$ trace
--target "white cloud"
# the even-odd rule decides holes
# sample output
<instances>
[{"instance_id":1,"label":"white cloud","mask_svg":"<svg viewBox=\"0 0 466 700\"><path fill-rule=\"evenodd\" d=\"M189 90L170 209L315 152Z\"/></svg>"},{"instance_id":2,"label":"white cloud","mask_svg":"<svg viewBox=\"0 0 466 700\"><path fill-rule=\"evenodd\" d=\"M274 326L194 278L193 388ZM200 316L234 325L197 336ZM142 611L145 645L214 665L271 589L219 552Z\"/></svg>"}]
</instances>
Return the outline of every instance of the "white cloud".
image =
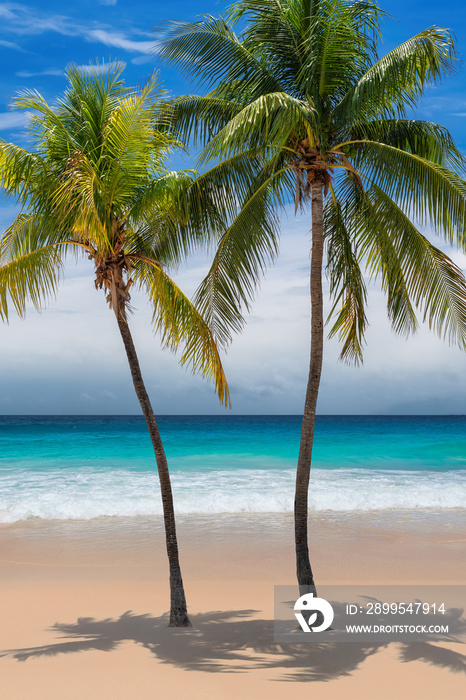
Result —
<instances>
[{"instance_id":1,"label":"white cloud","mask_svg":"<svg viewBox=\"0 0 466 700\"><path fill-rule=\"evenodd\" d=\"M116 399L117 399L117 396L112 392L108 390L103 390L99 392L99 395L105 398Z\"/></svg>"},{"instance_id":2,"label":"white cloud","mask_svg":"<svg viewBox=\"0 0 466 700\"><path fill-rule=\"evenodd\" d=\"M0 40L0 46L2 46L23 52L26 52L19 45L13 42L2 40Z\"/></svg>"},{"instance_id":3,"label":"white cloud","mask_svg":"<svg viewBox=\"0 0 466 700\"><path fill-rule=\"evenodd\" d=\"M154 41L135 41L128 39L121 33L107 31L102 29L96 29L85 32L85 38L89 41L96 41L112 47L121 48L127 51L131 52L150 53L154 47Z\"/></svg>"},{"instance_id":4,"label":"white cloud","mask_svg":"<svg viewBox=\"0 0 466 700\"><path fill-rule=\"evenodd\" d=\"M135 65L142 65L150 62L154 60L154 56L150 54L148 55L144 55L138 56L132 59L131 58L131 63Z\"/></svg>"},{"instance_id":5,"label":"white cloud","mask_svg":"<svg viewBox=\"0 0 466 700\"><path fill-rule=\"evenodd\" d=\"M16 73L16 77L27 78L41 76L62 76L66 73L64 69L48 69L36 72L20 71ZM106 72L115 63L105 62L104 63L94 64L85 64L76 66L77 69L84 73L93 73ZM118 63L124 67L127 65L123 62L119 61Z\"/></svg>"},{"instance_id":6,"label":"white cloud","mask_svg":"<svg viewBox=\"0 0 466 700\"><path fill-rule=\"evenodd\" d=\"M98 27L94 22L94 28L84 25L65 15L47 15L39 13L32 8L25 5L13 3L2 3L0 7L0 19L3 19L3 29L20 35L33 35L51 31L66 36L82 36L88 41L101 43L105 45L122 49L129 52L146 54L152 51L154 46L154 41L135 41L128 37L125 33L108 30L104 27ZM116 0L104 0L103 4L112 5L116 4ZM10 42L7 42L3 45L20 48Z\"/></svg>"},{"instance_id":7,"label":"white cloud","mask_svg":"<svg viewBox=\"0 0 466 700\"><path fill-rule=\"evenodd\" d=\"M10 20L15 18L15 16L14 9L20 6L9 3L4 3L0 5L0 18L8 19Z\"/></svg>"},{"instance_id":8,"label":"white cloud","mask_svg":"<svg viewBox=\"0 0 466 700\"><path fill-rule=\"evenodd\" d=\"M29 115L25 112L12 112L8 112L0 113L0 130L4 130L16 128L24 125Z\"/></svg>"},{"instance_id":9,"label":"white cloud","mask_svg":"<svg viewBox=\"0 0 466 700\"><path fill-rule=\"evenodd\" d=\"M65 16L59 15L44 16L37 13L31 7L15 3L5 3L0 6L0 16L4 21L4 27L17 34L27 35L38 34L48 31L52 31L66 35L72 35L76 33L73 22Z\"/></svg>"},{"instance_id":10,"label":"white cloud","mask_svg":"<svg viewBox=\"0 0 466 700\"><path fill-rule=\"evenodd\" d=\"M90 64L77 66L78 70L84 73L94 74L103 72L104 73L112 66L116 64L112 63ZM127 65L123 62L119 61L117 65L121 65L123 68Z\"/></svg>"},{"instance_id":11,"label":"white cloud","mask_svg":"<svg viewBox=\"0 0 466 700\"><path fill-rule=\"evenodd\" d=\"M60 76L64 75L64 69L47 69L39 72L18 71L15 75L18 77L27 78L39 76Z\"/></svg>"},{"instance_id":12,"label":"white cloud","mask_svg":"<svg viewBox=\"0 0 466 700\"><path fill-rule=\"evenodd\" d=\"M99 0L99 4L103 5L104 6L114 6L117 4L118 0Z\"/></svg>"}]
</instances>

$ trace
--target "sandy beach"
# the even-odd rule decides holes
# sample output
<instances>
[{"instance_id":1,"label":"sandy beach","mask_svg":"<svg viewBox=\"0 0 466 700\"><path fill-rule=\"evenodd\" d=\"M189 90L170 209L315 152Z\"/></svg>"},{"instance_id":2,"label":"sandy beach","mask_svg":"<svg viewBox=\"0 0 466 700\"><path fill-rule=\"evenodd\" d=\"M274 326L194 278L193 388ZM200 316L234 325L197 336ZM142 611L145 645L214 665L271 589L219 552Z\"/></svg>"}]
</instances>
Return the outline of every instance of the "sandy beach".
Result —
<instances>
[{"instance_id":1,"label":"sandy beach","mask_svg":"<svg viewBox=\"0 0 466 700\"><path fill-rule=\"evenodd\" d=\"M322 700L334 698L447 698L451 700L465 696L466 655L461 644L406 643L386 644L290 645L273 643L273 585L293 583L292 518L287 516L187 517L178 519L182 562L192 630L167 629L168 589L161 523L154 519L103 519L85 522L32 521L0 528L1 621L0 638L1 697L10 700L38 700L182 698L307 698L312 694ZM401 512L388 515L338 516L324 514L311 518L312 552L316 575L322 583L425 583L463 584L466 580L466 538L460 513L416 515Z\"/></svg>"}]
</instances>

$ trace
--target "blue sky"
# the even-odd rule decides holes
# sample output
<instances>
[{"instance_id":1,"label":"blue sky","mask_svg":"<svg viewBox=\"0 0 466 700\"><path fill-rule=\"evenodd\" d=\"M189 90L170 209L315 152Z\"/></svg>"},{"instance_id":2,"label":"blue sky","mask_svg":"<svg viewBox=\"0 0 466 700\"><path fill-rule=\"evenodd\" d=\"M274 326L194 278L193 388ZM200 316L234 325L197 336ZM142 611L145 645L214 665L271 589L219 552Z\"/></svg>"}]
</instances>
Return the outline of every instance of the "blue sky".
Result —
<instances>
[{"instance_id":1,"label":"blue sky","mask_svg":"<svg viewBox=\"0 0 466 700\"><path fill-rule=\"evenodd\" d=\"M91 266L84 263L70 266L56 302L40 315L31 310L25 321L13 318L9 326L0 326L0 413L138 413L138 409L117 330L102 296L93 290ZM113 0L98 0L65 4L50 0L39 3L0 3L0 64L0 137L21 143L24 116L8 110L9 103L19 89L36 88L51 102L66 86L64 71L66 64L88 65L90 61L118 59L126 64L125 78L129 84L140 82L153 70L160 67L153 52L155 26L166 19L193 19L202 13L219 14L225 3L204 1L196 4L178 0L169 3ZM243 335L236 338L224 362L232 391L233 413L301 413L303 403L308 357L308 221L290 216L283 219L281 259L267 274ZM384 301L377 287L371 288L369 315L371 323L364 367L356 369L337 363L338 347L336 341L327 342L319 410L323 413L466 413L466 355L446 346L425 329L407 341L393 336L385 319ZM155 410L159 413L222 413L210 386L179 367L173 355L160 351L150 329L150 313L144 300L135 298L134 333ZM397 19L385 22L383 53L430 25L453 28L463 61L466 55L465 29L466 15L462 1L439 3L432 0L387 1L381 5ZM456 76L427 93L417 116L447 125L461 149L466 153L466 90L464 65ZM198 255L187 268L180 270L177 277L187 291L194 291L206 268L208 260ZM171 93L196 92L174 71L162 66L160 75ZM12 203L2 199L0 203L0 226L6 227L15 215ZM465 269L466 257L453 252L454 259Z\"/></svg>"}]
</instances>

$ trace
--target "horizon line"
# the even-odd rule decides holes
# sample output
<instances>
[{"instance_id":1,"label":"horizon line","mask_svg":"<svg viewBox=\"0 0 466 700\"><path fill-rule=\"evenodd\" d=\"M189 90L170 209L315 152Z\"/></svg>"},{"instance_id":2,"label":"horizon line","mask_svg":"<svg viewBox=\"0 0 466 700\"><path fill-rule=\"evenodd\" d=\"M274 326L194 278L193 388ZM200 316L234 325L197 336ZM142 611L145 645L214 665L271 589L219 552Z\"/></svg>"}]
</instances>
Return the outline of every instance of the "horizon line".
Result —
<instances>
[{"instance_id":1,"label":"horizon line","mask_svg":"<svg viewBox=\"0 0 466 700\"><path fill-rule=\"evenodd\" d=\"M346 414L318 413L315 417L423 417L466 417L466 413L441 413L437 414L431 413L376 413L372 414L368 413ZM167 414L159 413L155 417L201 417L224 418L249 417L303 417L300 413L266 413L223 414L171 413ZM138 417L144 419L143 413L118 414L104 413L87 414L77 413L45 413L41 414L25 413L12 413L10 414L0 414L0 418L21 417L90 417L98 418L99 417Z\"/></svg>"}]
</instances>

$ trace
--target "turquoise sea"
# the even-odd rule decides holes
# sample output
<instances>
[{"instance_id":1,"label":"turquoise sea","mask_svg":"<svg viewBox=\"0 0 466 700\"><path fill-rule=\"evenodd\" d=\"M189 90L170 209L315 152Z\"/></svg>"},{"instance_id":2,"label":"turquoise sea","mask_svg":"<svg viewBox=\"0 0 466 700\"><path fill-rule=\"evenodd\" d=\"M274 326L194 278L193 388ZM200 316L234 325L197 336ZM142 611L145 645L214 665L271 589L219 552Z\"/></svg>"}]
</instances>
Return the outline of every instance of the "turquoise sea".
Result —
<instances>
[{"instance_id":1,"label":"turquoise sea","mask_svg":"<svg viewBox=\"0 0 466 700\"><path fill-rule=\"evenodd\" d=\"M0 523L11 523L29 519L89 519L105 516L146 516L161 513L161 507L154 456L143 418L138 416L2 416L0 420ZM466 416L320 416L317 421L310 495L310 511L347 512L430 509L461 509L466 507ZM165 416L158 419L171 470L176 510L180 513L291 513L293 508L294 480L300 433L300 416Z\"/></svg>"}]
</instances>

